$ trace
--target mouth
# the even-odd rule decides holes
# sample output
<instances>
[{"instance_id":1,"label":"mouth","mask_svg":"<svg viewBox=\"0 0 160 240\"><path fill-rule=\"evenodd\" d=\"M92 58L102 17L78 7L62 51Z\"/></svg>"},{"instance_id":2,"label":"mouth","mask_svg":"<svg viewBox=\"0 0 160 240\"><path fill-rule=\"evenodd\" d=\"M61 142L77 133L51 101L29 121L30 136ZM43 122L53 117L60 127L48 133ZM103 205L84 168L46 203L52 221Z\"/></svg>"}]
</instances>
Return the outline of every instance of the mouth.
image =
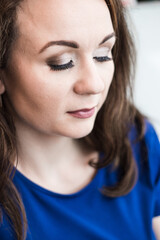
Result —
<instances>
[{"instance_id":1,"label":"mouth","mask_svg":"<svg viewBox=\"0 0 160 240\"><path fill-rule=\"evenodd\" d=\"M95 107L94 107L90 109L84 108L86 109L80 109L75 111L69 112L68 113L73 116L79 118L88 118L92 116L93 116L93 115L95 111Z\"/></svg>"}]
</instances>

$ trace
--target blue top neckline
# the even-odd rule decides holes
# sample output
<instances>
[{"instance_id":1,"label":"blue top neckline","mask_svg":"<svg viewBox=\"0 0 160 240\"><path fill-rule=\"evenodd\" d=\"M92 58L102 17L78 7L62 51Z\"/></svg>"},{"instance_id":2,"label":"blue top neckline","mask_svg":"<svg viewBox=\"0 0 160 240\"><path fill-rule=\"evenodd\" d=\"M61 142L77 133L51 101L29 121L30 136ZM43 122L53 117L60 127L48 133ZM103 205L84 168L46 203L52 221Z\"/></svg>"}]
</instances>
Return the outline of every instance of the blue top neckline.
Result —
<instances>
[{"instance_id":1,"label":"blue top neckline","mask_svg":"<svg viewBox=\"0 0 160 240\"><path fill-rule=\"evenodd\" d=\"M43 194L52 196L62 198L69 198L78 197L80 195L85 194L85 192L87 192L93 189L95 189L95 187L98 187L101 174L100 173L104 169L98 169L95 175L91 181L88 184L78 191L74 193L69 194L65 194L59 193L49 190L48 189L41 186L34 182L28 178L18 170L16 169L13 181L15 183L20 181L25 184L25 186L31 190L34 189L40 193L41 192Z\"/></svg>"}]
</instances>

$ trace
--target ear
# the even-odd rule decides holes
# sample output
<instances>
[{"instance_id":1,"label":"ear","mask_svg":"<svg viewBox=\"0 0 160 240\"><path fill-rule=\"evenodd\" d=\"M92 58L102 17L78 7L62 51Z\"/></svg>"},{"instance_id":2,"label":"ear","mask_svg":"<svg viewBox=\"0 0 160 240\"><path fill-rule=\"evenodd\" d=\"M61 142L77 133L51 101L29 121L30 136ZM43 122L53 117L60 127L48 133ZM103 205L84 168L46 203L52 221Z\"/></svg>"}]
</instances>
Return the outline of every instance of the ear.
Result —
<instances>
[{"instance_id":1,"label":"ear","mask_svg":"<svg viewBox=\"0 0 160 240\"><path fill-rule=\"evenodd\" d=\"M0 95L4 93L5 91L5 87L2 81L1 80L0 78Z\"/></svg>"},{"instance_id":2,"label":"ear","mask_svg":"<svg viewBox=\"0 0 160 240\"><path fill-rule=\"evenodd\" d=\"M2 72L0 70L0 95L1 95L5 92L5 88L2 78Z\"/></svg>"}]
</instances>

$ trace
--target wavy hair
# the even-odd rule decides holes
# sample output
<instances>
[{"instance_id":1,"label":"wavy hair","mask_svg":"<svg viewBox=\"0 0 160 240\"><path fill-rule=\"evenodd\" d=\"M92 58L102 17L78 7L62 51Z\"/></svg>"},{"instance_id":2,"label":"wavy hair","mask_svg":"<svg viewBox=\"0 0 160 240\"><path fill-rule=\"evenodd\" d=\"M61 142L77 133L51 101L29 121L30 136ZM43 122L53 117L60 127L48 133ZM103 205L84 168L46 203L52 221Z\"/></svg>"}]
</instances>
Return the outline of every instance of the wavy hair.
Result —
<instances>
[{"instance_id":1,"label":"wavy hair","mask_svg":"<svg viewBox=\"0 0 160 240\"><path fill-rule=\"evenodd\" d=\"M122 5L120 0L105 0L110 12L117 39L116 43L113 49L113 57L115 64L115 71L111 85L106 100L98 114L92 131L88 136L76 140L82 145L86 146L90 149L95 151L103 152L104 157L95 164L93 158L88 164L97 169L105 167L111 164L114 170L118 170L118 179L116 184L112 186L105 186L101 191L105 196L112 197L122 196L130 192L136 182L137 176L137 168L133 156L130 143L128 136L131 126L135 125L137 129L137 140L143 139L144 133L144 117L136 108L133 103L132 96L132 82L134 78L135 60L135 50L131 35L126 24L125 14L125 10ZM14 174L14 161L17 154L16 147L16 132L9 101L5 92L2 96L2 106L0 109L0 219L2 220L4 210L16 234L17 240L25 240L27 229L27 220L24 206L21 198L17 190L12 181ZM7 68L8 60L12 50L12 47L18 37L18 30L16 24L16 20L17 10L23 0L0 0L0 73Z\"/></svg>"}]
</instances>

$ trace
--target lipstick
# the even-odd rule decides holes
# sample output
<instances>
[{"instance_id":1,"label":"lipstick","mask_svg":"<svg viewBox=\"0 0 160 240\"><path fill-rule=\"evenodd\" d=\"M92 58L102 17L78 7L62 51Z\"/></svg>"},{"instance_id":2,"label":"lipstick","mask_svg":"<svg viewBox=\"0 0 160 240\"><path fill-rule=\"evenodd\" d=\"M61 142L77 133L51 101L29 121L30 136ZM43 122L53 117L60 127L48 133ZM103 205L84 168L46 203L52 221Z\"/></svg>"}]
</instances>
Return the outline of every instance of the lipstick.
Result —
<instances>
[{"instance_id":1,"label":"lipstick","mask_svg":"<svg viewBox=\"0 0 160 240\"><path fill-rule=\"evenodd\" d=\"M93 115L95 111L95 107L91 108L93 109L83 109L76 111L72 112L68 112L69 114L75 117L85 119L83 118L88 118L92 116L93 116Z\"/></svg>"}]
</instances>

